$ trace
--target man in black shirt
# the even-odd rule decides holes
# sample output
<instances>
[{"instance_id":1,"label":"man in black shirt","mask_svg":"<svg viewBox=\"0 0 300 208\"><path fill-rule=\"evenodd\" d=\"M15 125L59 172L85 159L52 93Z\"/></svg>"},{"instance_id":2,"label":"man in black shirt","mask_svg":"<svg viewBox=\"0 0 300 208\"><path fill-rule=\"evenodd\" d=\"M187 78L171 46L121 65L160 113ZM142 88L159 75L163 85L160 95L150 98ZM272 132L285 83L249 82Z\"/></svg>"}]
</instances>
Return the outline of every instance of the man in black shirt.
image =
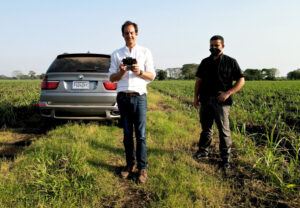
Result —
<instances>
[{"instance_id":1,"label":"man in black shirt","mask_svg":"<svg viewBox=\"0 0 300 208\"><path fill-rule=\"evenodd\" d=\"M245 83L243 74L236 60L224 54L223 55L224 45L224 40L222 36L217 35L210 38L210 48L211 56L208 57L202 60L197 70L194 95L194 105L197 109L200 105L200 121L202 129L199 141L199 149L194 156L199 159L208 157L209 149L212 139L212 130L213 122L215 121L217 125L219 133L220 143L219 147L222 160L222 165L225 169L230 168L230 155L232 143L229 122L229 115L230 107L232 104L232 95L240 90ZM233 81L235 82L233 86Z\"/></svg>"}]
</instances>

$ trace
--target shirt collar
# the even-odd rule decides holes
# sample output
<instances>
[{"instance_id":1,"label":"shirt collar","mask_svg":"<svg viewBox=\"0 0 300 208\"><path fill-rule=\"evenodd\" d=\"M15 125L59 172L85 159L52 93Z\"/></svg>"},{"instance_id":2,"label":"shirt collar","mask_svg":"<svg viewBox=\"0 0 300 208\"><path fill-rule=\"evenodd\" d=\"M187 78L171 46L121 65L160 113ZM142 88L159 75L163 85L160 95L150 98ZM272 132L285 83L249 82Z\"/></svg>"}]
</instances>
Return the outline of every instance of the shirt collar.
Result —
<instances>
[{"instance_id":1,"label":"shirt collar","mask_svg":"<svg viewBox=\"0 0 300 208\"><path fill-rule=\"evenodd\" d=\"M131 51L129 49L125 44L124 49L125 51L126 49L129 53ZM137 46L138 47L137 43L132 49L132 51L136 50Z\"/></svg>"},{"instance_id":2,"label":"shirt collar","mask_svg":"<svg viewBox=\"0 0 300 208\"><path fill-rule=\"evenodd\" d=\"M217 58L219 59L214 59L213 55L210 55L211 60L215 61L218 60L222 60L224 55L224 53L223 53Z\"/></svg>"}]
</instances>

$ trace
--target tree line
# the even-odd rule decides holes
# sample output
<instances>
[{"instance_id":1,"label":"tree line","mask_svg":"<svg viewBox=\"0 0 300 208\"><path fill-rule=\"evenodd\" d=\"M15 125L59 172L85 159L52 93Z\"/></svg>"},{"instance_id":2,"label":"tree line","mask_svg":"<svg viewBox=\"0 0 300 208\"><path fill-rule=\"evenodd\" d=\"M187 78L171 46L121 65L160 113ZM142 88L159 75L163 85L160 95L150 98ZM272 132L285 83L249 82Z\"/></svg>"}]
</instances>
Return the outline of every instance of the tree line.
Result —
<instances>
[{"instance_id":1,"label":"tree line","mask_svg":"<svg viewBox=\"0 0 300 208\"><path fill-rule=\"evenodd\" d=\"M177 68L178 72L175 77L171 75L175 73L169 73L170 69L164 69L166 70L160 69L156 70L157 74L156 80L177 79L195 79L195 75L198 67L200 65L196 64L184 64L181 68ZM247 69L243 71L246 80L277 80L278 78L279 70L276 68L265 68L261 69ZM298 69L288 73L286 78L290 80L295 80L300 79L300 69ZM174 70L174 68L171 69ZM284 78L279 78L282 79Z\"/></svg>"},{"instance_id":2,"label":"tree line","mask_svg":"<svg viewBox=\"0 0 300 208\"><path fill-rule=\"evenodd\" d=\"M199 64L185 64L180 68L174 68L170 69L170 68L164 70L162 69L158 69L156 70L157 74L156 78L157 80L176 79L184 79L188 80L191 79L195 79L195 75ZM279 70L275 68L265 68L261 69L247 69L243 72L246 80L276 80L279 73ZM12 77L9 77L4 75L0 75L0 79L43 79L45 75L46 74L37 74L35 71L31 70L27 74L21 73L23 72L17 70L12 72ZM300 78L300 68L295 70L288 73L286 78L290 80L299 80Z\"/></svg>"},{"instance_id":3,"label":"tree line","mask_svg":"<svg viewBox=\"0 0 300 208\"><path fill-rule=\"evenodd\" d=\"M0 75L0 79L18 79L22 80L31 79L43 79L45 75L45 74L41 73L43 74L37 74L35 71L31 70L27 73L29 74L24 74L22 71L16 70L12 72L12 76L11 77L3 75Z\"/></svg>"}]
</instances>

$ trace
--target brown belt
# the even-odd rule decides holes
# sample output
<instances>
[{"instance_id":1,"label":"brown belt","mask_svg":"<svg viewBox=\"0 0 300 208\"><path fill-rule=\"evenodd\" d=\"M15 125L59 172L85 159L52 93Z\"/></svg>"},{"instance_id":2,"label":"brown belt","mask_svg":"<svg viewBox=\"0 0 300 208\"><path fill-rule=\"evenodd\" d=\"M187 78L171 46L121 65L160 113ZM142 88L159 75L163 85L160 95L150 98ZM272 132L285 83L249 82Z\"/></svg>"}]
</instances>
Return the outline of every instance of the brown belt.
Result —
<instances>
[{"instance_id":1,"label":"brown belt","mask_svg":"<svg viewBox=\"0 0 300 208\"><path fill-rule=\"evenodd\" d=\"M118 94L119 96L123 96L132 97L139 96L140 94L136 92L119 92Z\"/></svg>"}]
</instances>

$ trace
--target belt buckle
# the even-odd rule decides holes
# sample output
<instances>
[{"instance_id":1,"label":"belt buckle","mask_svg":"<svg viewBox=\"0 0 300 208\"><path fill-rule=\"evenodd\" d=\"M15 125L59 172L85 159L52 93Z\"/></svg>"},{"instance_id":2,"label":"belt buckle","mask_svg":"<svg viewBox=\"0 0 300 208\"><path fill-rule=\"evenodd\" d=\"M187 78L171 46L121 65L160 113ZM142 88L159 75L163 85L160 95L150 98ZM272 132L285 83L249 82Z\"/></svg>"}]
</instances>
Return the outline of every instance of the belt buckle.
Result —
<instances>
[{"instance_id":1,"label":"belt buckle","mask_svg":"<svg viewBox=\"0 0 300 208\"><path fill-rule=\"evenodd\" d=\"M136 92L130 92L125 94L127 94L127 96L132 97L138 96L140 94Z\"/></svg>"}]
</instances>

